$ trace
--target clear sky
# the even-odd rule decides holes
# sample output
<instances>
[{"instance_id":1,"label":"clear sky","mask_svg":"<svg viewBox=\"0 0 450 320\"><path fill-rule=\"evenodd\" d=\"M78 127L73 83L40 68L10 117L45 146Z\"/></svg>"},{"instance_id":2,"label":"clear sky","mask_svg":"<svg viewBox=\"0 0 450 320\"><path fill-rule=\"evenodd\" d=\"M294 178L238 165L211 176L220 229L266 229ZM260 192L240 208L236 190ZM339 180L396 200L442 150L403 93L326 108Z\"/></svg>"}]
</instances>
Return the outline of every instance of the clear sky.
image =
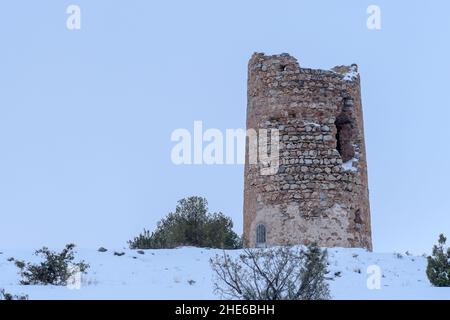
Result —
<instances>
[{"instance_id":1,"label":"clear sky","mask_svg":"<svg viewBox=\"0 0 450 320\"><path fill-rule=\"evenodd\" d=\"M298 58L301 66L327 69L340 64L358 63L361 76L368 162L374 251L409 251L421 253L429 250L441 231L450 236L449 172L450 58L450 1L434 1L316 1L209 1L123 1L29 1L7 0L0 4L0 248L59 246L73 241L82 247L122 246L145 227L152 229L157 221L174 208L177 200L190 195L202 195L208 199L212 211L222 211L234 218L236 231L242 233L243 166L175 166L169 155L174 144L170 139L172 131L179 128L193 129L194 120L203 120L204 128L245 128L247 62L253 52L278 53L287 52ZM66 7L75 3L81 7L81 30L66 29ZM368 30L366 8L372 3L381 7L382 30Z\"/></svg>"}]
</instances>

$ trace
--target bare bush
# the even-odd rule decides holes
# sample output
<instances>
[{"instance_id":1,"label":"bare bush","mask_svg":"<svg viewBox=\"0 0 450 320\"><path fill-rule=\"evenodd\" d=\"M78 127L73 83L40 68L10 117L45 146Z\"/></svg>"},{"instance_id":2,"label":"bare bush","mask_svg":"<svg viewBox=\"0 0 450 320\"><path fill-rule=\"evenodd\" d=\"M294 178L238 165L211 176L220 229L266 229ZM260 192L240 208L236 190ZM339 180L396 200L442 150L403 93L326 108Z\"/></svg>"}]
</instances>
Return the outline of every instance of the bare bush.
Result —
<instances>
[{"instance_id":1,"label":"bare bush","mask_svg":"<svg viewBox=\"0 0 450 320\"><path fill-rule=\"evenodd\" d=\"M233 299L256 300L322 300L330 298L329 288L325 277L327 273L327 252L312 244L305 250L299 247L281 247L269 249L247 249L238 257L234 259L224 252L222 256L218 255L210 261L216 280L214 284L216 292L224 298Z\"/></svg>"}]
</instances>

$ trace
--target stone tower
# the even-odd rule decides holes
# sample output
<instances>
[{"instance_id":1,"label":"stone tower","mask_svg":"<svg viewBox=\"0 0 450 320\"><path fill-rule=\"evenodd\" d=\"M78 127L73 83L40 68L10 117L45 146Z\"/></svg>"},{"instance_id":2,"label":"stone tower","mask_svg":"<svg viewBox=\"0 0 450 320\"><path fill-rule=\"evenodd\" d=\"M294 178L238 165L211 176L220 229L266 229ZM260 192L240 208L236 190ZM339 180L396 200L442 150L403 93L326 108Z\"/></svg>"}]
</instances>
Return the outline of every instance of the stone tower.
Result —
<instances>
[{"instance_id":1,"label":"stone tower","mask_svg":"<svg viewBox=\"0 0 450 320\"><path fill-rule=\"evenodd\" d=\"M269 151L274 151L270 137L270 131L279 131L278 166L275 174L261 174L261 162L249 162L251 143L246 144L246 157L244 196L244 244L249 247L315 243L325 247L360 247L372 249L367 170L360 88L360 79L356 65L335 67L330 71L301 68L296 59L288 54L268 56L256 52L248 63L248 88L247 129L253 130L267 129Z\"/></svg>"}]
</instances>

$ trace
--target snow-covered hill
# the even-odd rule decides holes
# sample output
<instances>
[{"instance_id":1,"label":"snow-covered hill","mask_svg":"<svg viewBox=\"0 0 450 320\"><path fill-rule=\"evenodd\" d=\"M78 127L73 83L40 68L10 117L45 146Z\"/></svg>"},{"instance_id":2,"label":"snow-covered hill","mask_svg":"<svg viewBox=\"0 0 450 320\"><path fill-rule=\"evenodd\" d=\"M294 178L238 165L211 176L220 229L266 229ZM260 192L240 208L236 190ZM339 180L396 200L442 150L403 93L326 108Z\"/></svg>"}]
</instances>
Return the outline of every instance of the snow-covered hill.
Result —
<instances>
[{"instance_id":1,"label":"snow-covered hill","mask_svg":"<svg viewBox=\"0 0 450 320\"><path fill-rule=\"evenodd\" d=\"M91 265L88 274L83 277L81 289L70 289L65 287L45 286L22 286L18 284L20 279L13 261L9 261L11 257L28 261L38 261L33 252L0 250L0 287L11 293L18 294L28 294L30 299L215 299L220 298L213 293L213 276L209 264L209 259L217 254L222 254L222 250L215 250L185 247L171 250L144 250L145 254L140 254L135 250L116 250L125 252L124 256L116 256L113 249L103 253L95 250L77 250L77 260L83 259ZM328 250L329 254L330 287L333 299L450 299L450 288L436 288L431 286L425 274L426 258L408 255L372 253L361 249L351 249L333 248ZM380 289L368 290L367 280L371 275L366 268L373 265L378 266L382 273ZM237 255L240 251L229 251L233 255Z\"/></svg>"}]
</instances>

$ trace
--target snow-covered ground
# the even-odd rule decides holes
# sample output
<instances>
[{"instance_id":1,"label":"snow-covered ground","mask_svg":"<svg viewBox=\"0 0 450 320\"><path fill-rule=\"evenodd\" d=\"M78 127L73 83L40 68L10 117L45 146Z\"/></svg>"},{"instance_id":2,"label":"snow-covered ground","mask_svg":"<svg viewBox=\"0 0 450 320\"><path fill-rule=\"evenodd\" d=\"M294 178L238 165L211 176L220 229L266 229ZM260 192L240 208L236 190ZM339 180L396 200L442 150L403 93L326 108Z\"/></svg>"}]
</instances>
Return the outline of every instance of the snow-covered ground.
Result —
<instances>
[{"instance_id":1,"label":"snow-covered ground","mask_svg":"<svg viewBox=\"0 0 450 320\"><path fill-rule=\"evenodd\" d=\"M171 250L144 250L146 254L140 254L135 250L115 250L125 252L124 256L115 256L113 249L103 253L93 250L77 250L76 261L83 259L91 265L87 275L83 276L81 289L70 289L66 287L44 286L21 286L17 268L9 258L13 257L19 260L38 261L33 252L0 250L0 288L4 288L9 293L29 295L30 299L219 299L213 292L213 275L209 265L209 259L217 254L222 254L221 250L184 247ZM367 252L362 249L353 249L331 248L329 252L329 277L334 278L329 281L333 299L450 299L450 288L436 288L431 286L425 274L426 258L416 256ZM367 267L378 266L382 273L380 289L368 289L367 282L373 271ZM240 250L230 251L230 255L238 255Z\"/></svg>"}]
</instances>

